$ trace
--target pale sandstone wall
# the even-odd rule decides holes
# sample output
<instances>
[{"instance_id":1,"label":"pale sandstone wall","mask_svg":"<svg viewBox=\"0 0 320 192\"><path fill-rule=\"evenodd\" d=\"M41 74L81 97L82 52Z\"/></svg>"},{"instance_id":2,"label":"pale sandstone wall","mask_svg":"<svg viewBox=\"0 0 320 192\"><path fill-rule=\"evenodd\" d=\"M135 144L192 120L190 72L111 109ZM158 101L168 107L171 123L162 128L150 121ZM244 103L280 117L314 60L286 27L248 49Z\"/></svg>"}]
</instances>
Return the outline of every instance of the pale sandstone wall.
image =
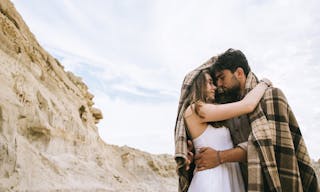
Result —
<instances>
[{"instance_id":1,"label":"pale sandstone wall","mask_svg":"<svg viewBox=\"0 0 320 192\"><path fill-rule=\"evenodd\" d=\"M152 155L132 148L109 145L103 142L98 134L96 123L103 117L100 110L93 107L93 96L81 79L69 72L65 72L61 64L41 47L20 16L16 11L12 3L6 0L0 0L0 148L0 191L52 191L56 190L63 191L177 191L177 178L175 172L175 164L171 155Z\"/></svg>"}]
</instances>

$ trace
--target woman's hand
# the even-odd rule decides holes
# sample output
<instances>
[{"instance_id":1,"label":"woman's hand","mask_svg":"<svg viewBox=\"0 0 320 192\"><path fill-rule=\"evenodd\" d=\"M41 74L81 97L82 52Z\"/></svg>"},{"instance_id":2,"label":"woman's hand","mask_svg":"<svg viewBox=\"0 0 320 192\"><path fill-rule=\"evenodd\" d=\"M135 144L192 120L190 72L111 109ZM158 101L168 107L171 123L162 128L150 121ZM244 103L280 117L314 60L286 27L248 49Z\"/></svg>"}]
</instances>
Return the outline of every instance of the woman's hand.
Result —
<instances>
[{"instance_id":1,"label":"woman's hand","mask_svg":"<svg viewBox=\"0 0 320 192\"><path fill-rule=\"evenodd\" d=\"M272 85L272 82L268 79L267 78L263 78L258 82L263 82L264 83L269 87L273 86Z\"/></svg>"}]
</instances>

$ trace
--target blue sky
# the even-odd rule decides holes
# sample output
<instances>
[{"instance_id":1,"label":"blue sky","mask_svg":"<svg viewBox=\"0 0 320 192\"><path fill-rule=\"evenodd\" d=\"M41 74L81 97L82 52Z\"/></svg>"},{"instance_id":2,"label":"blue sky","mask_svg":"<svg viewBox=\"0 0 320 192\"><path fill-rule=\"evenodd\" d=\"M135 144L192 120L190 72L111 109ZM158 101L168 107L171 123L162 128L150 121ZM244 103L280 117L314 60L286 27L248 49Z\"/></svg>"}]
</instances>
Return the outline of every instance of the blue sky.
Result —
<instances>
[{"instance_id":1,"label":"blue sky","mask_svg":"<svg viewBox=\"0 0 320 192\"><path fill-rule=\"evenodd\" d=\"M185 74L204 62L212 56L222 52L231 47L242 50L246 55L253 71L260 77L267 77L272 80L274 85L283 90L297 118L312 158L316 159L320 158L319 142L320 138L320 103L319 99L320 93L319 77L320 67L319 61L320 43L320 14L318 10L320 2L316 0L284 0L280 1L270 0L262 1L258 0L196 1L178 1L164 0L160 1L134 0L94 0L88 1L82 0L72 1L55 0L51 1L33 0L26 1L14 0L13 2L21 15L42 46L62 63L66 69L81 77L94 95L95 106L103 111L104 119L98 124L100 136L109 144L126 145L153 153L174 153L173 133L181 84Z\"/></svg>"}]
</instances>

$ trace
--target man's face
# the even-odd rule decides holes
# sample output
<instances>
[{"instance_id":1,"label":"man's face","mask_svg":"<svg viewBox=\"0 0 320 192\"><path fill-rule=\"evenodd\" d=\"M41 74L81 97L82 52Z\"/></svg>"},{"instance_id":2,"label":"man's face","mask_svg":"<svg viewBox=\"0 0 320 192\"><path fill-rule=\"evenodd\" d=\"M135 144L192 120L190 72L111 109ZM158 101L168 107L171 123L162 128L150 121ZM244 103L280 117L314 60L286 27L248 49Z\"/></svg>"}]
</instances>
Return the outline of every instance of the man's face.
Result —
<instances>
[{"instance_id":1,"label":"man's face","mask_svg":"<svg viewBox=\"0 0 320 192\"><path fill-rule=\"evenodd\" d=\"M240 90L240 83L236 76L229 70L223 70L215 73L216 79L216 83L218 87L218 88L223 90L223 93L222 93L224 97L228 98L228 102L238 101L240 98L241 93Z\"/></svg>"}]
</instances>

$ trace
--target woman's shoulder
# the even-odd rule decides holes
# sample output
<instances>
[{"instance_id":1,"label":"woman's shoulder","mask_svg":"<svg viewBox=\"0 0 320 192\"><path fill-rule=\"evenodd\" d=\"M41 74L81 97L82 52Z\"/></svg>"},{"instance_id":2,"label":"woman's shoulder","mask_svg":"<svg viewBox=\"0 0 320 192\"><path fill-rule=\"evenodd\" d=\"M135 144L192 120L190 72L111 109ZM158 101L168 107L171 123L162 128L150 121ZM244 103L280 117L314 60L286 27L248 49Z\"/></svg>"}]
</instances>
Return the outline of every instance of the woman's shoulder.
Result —
<instances>
[{"instance_id":1,"label":"woman's shoulder","mask_svg":"<svg viewBox=\"0 0 320 192\"><path fill-rule=\"evenodd\" d=\"M193 113L191 105L189 105L184 112L184 114L183 115L185 119L191 116Z\"/></svg>"},{"instance_id":2,"label":"woman's shoulder","mask_svg":"<svg viewBox=\"0 0 320 192\"><path fill-rule=\"evenodd\" d=\"M184 117L188 116L192 116L190 115L194 114L194 111L197 106L198 105L202 106L206 104L206 103L199 101L200 102L192 103L188 106L184 112Z\"/></svg>"}]
</instances>

